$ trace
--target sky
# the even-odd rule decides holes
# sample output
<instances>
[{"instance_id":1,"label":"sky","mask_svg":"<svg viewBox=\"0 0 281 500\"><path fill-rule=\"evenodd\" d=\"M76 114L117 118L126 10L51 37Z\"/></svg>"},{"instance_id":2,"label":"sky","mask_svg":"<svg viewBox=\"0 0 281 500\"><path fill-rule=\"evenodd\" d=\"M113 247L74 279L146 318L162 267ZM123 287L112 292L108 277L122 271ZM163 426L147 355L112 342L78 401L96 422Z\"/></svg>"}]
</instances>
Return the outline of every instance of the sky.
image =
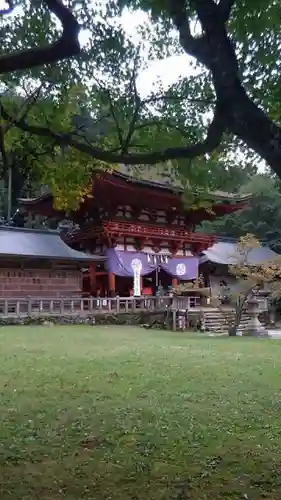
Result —
<instances>
[{"instance_id":1,"label":"sky","mask_svg":"<svg viewBox=\"0 0 281 500\"><path fill-rule=\"evenodd\" d=\"M194 70L191 66L192 58L186 54L182 54L182 55L170 57L163 60L154 61L150 63L148 69L142 72L138 79L137 84L139 92L141 97L145 97L152 89L154 83L160 80L162 85L166 88L177 81L180 76L189 76ZM122 16L121 21L122 24L127 33L133 41L137 44L141 41L141 38L137 31L138 26L149 22L148 17L145 13L140 11L132 13L125 9Z\"/></svg>"},{"instance_id":2,"label":"sky","mask_svg":"<svg viewBox=\"0 0 281 500\"><path fill-rule=\"evenodd\" d=\"M182 55L171 57L164 60L155 61L150 63L148 69L142 72L137 81L138 90L141 97L145 97L152 89L154 83L160 80L165 89L170 85L178 80L180 76L186 76L192 72L190 65L192 58L185 54ZM149 22L147 14L141 11L136 11L132 13L125 9L121 18L121 23L124 29L133 41L137 44L141 41L141 38L137 31L137 27ZM80 40L82 46L87 37L86 33L81 33ZM7 7L5 0L0 0L0 10Z\"/></svg>"}]
</instances>

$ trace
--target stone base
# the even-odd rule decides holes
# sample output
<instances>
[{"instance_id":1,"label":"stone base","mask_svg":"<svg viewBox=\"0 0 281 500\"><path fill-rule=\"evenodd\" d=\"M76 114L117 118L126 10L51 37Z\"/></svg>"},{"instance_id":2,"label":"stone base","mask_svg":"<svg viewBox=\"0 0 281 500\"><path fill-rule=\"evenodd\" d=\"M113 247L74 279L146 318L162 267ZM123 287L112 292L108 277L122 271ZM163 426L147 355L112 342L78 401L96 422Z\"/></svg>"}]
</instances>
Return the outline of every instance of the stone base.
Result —
<instances>
[{"instance_id":1,"label":"stone base","mask_svg":"<svg viewBox=\"0 0 281 500\"><path fill-rule=\"evenodd\" d=\"M268 331L263 327L258 328L260 329L247 328L244 330L242 336L263 337L267 337L269 336Z\"/></svg>"},{"instance_id":2,"label":"stone base","mask_svg":"<svg viewBox=\"0 0 281 500\"><path fill-rule=\"evenodd\" d=\"M134 325L153 324L160 328L160 326L164 327L167 320L167 310L163 311L144 311L125 313L110 313L87 315L57 315L53 316L49 315L45 316L38 315L15 317L16 316L6 317L0 317L0 326L13 325L49 325L47 326L56 325L80 324L95 325Z\"/></svg>"}]
</instances>

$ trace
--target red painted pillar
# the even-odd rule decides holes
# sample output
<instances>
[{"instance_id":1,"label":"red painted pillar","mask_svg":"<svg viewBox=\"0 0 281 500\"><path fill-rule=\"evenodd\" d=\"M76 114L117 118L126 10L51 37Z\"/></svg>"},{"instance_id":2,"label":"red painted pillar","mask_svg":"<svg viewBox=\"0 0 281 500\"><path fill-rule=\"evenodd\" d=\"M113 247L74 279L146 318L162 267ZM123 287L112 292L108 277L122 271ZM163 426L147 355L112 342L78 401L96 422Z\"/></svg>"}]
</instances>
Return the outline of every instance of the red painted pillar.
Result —
<instances>
[{"instance_id":1,"label":"red painted pillar","mask_svg":"<svg viewBox=\"0 0 281 500\"><path fill-rule=\"evenodd\" d=\"M108 272L108 284L109 292L115 292L115 274L111 272Z\"/></svg>"},{"instance_id":2,"label":"red painted pillar","mask_svg":"<svg viewBox=\"0 0 281 500\"><path fill-rule=\"evenodd\" d=\"M173 278L172 281L172 287L175 288L178 286L179 282L177 278Z\"/></svg>"},{"instance_id":3,"label":"red painted pillar","mask_svg":"<svg viewBox=\"0 0 281 500\"><path fill-rule=\"evenodd\" d=\"M90 293L93 295L95 293L96 285L96 270L95 265L96 264L92 263L89 268L90 287Z\"/></svg>"}]
</instances>

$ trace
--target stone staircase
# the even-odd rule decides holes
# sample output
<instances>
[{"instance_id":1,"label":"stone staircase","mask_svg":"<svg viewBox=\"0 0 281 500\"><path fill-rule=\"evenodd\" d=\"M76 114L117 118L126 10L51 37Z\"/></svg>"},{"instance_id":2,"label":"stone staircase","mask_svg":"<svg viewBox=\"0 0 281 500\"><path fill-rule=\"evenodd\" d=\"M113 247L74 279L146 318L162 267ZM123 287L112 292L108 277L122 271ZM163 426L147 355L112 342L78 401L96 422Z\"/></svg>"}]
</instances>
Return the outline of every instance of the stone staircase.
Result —
<instances>
[{"instance_id":1,"label":"stone staircase","mask_svg":"<svg viewBox=\"0 0 281 500\"><path fill-rule=\"evenodd\" d=\"M206 308L204 311L205 327L206 331L220 333L228 333L228 327L230 319L234 319L234 312L231 308L226 308L222 311L217 308ZM238 334L242 334L247 327L250 318L246 311L244 311L238 328Z\"/></svg>"},{"instance_id":2,"label":"stone staircase","mask_svg":"<svg viewBox=\"0 0 281 500\"><path fill-rule=\"evenodd\" d=\"M218 308L209 306L201 308L192 308L187 311L186 310L174 311L173 322L173 330L185 330L187 326L191 329L196 330L198 326L204 322L204 330L207 332L212 332L220 334L227 334L230 322L230 320L233 325L235 313L233 308L226 307L222 310ZM244 310L242 316L237 332L238 335L242 335L247 328L250 320L250 316L246 310ZM267 324L264 317L260 316L259 318L261 325L266 326Z\"/></svg>"}]
</instances>

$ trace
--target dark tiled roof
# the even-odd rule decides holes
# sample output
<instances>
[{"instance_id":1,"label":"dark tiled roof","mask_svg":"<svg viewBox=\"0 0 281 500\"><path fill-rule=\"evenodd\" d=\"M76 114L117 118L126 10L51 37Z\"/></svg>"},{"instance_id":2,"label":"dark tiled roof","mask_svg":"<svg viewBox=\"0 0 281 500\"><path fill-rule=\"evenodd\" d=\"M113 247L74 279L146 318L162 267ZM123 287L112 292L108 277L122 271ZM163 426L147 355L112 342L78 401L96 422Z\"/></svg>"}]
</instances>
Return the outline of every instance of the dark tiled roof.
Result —
<instances>
[{"instance_id":1,"label":"dark tiled roof","mask_svg":"<svg viewBox=\"0 0 281 500\"><path fill-rule=\"evenodd\" d=\"M119 177L129 182L133 182L140 185L161 189L175 193L182 194L185 189L182 180L173 168L158 166L147 166L143 165L139 166L132 166L121 164L115 166L111 173L115 176ZM215 201L241 202L249 200L252 196L250 193L229 193L219 190L208 193L208 199ZM42 202L50 198L51 192L49 191L40 196L32 198L18 199L18 202L22 205L32 204L40 201ZM199 197L200 193L194 193ZM203 196L207 196L205 192Z\"/></svg>"},{"instance_id":2,"label":"dark tiled roof","mask_svg":"<svg viewBox=\"0 0 281 500\"><path fill-rule=\"evenodd\" d=\"M204 253L200 259L200 263L209 262L220 264L229 265L237 264L237 262L241 261L241 255L238 248L237 243L222 242L218 242L201 253ZM259 265L266 262L276 259L279 255L267 247L262 246L257 248L253 248L247 255L247 260L249 265Z\"/></svg>"},{"instance_id":3,"label":"dark tiled roof","mask_svg":"<svg viewBox=\"0 0 281 500\"><path fill-rule=\"evenodd\" d=\"M147 166L143 165L139 166L132 166L121 164L113 169L113 174L118 175L131 181L136 183L149 185L152 186L175 192L181 193L185 190L182 180L180 176L176 174L175 168L166 166ZM249 193L244 194L240 193L230 193L216 190L208 193L209 198L215 200L242 201L246 201L253 196Z\"/></svg>"},{"instance_id":4,"label":"dark tiled roof","mask_svg":"<svg viewBox=\"0 0 281 500\"><path fill-rule=\"evenodd\" d=\"M71 261L100 261L105 260L105 257L87 254L70 248L61 238L59 232L55 231L44 231L40 230L0 226L0 257L13 257L34 258L60 260Z\"/></svg>"}]
</instances>

